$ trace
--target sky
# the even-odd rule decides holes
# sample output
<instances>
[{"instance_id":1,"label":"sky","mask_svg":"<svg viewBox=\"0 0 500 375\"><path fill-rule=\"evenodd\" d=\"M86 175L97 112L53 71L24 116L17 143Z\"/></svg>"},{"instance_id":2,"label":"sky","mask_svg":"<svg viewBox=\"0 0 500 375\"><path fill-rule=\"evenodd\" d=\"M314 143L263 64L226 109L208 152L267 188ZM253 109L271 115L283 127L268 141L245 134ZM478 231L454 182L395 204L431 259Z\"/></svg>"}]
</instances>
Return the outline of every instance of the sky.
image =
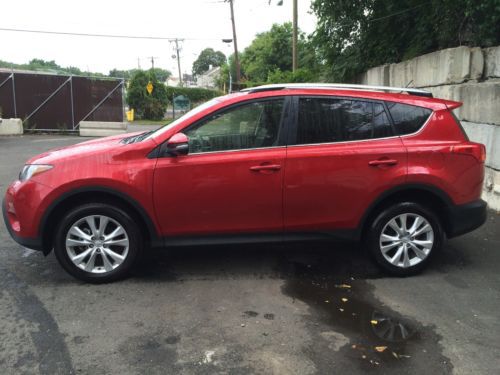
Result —
<instances>
[{"instance_id":1,"label":"sky","mask_svg":"<svg viewBox=\"0 0 500 375\"><path fill-rule=\"evenodd\" d=\"M221 0L87 0L83 1L67 0L8 0L1 3L0 28L58 31L81 33L150 36L186 39L181 44L181 69L183 73L191 73L192 63L204 48L210 47L228 54L233 47L221 42L223 38L232 38L232 33L229 4ZM169 70L177 76L177 61L171 57L175 54L174 44L166 40L145 40L68 36L0 31L0 60L16 63L25 63L34 58L54 60L61 66L75 66L84 71L107 73L112 69L130 69L139 67L146 69L151 67L151 56L155 57L155 66ZM292 20L292 0L283 0L283 6L277 6L278 0L245 0L234 0L238 47L240 52L251 43L257 33L269 30L273 23L283 23ZM310 9L311 0L298 0L299 28L306 33L314 32L316 20Z\"/></svg>"}]
</instances>

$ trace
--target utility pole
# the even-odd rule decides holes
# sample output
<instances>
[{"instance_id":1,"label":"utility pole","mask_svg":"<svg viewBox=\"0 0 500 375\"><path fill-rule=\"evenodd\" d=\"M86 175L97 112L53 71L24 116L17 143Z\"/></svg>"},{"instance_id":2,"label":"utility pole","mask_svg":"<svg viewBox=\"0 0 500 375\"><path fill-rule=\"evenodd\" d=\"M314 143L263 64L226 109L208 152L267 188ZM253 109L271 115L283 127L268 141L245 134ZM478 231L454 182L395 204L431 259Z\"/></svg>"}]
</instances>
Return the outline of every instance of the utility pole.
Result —
<instances>
[{"instance_id":1,"label":"utility pole","mask_svg":"<svg viewBox=\"0 0 500 375\"><path fill-rule=\"evenodd\" d=\"M181 86L183 85L181 67L180 56L180 52L179 41L183 42L183 39L174 38L176 39L172 40L175 44L176 56L178 68L179 86Z\"/></svg>"},{"instance_id":2,"label":"utility pole","mask_svg":"<svg viewBox=\"0 0 500 375\"><path fill-rule=\"evenodd\" d=\"M293 25L292 47L292 71L294 72L298 69L297 54L298 32L298 17L297 0L293 0L293 20L292 27Z\"/></svg>"},{"instance_id":3,"label":"utility pole","mask_svg":"<svg viewBox=\"0 0 500 375\"><path fill-rule=\"evenodd\" d=\"M152 57L150 57L151 61L152 70L154 70L154 59L159 57L150 56Z\"/></svg>"},{"instance_id":4,"label":"utility pole","mask_svg":"<svg viewBox=\"0 0 500 375\"><path fill-rule=\"evenodd\" d=\"M231 17L233 34L234 50L234 54L236 69L236 83L239 84L240 82L241 74L239 61L238 52L237 41L235 23L234 15L233 2L235 0L227 0L230 4Z\"/></svg>"}]
</instances>

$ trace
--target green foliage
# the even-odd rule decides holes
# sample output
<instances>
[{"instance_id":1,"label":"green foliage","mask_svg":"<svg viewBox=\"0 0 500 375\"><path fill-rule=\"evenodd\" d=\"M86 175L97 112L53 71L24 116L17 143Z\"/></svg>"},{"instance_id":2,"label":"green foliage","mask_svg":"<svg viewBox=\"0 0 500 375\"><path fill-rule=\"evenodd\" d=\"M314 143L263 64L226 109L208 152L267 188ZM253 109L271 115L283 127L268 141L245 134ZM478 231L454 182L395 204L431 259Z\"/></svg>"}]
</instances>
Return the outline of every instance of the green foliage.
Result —
<instances>
[{"instance_id":1,"label":"green foliage","mask_svg":"<svg viewBox=\"0 0 500 375\"><path fill-rule=\"evenodd\" d=\"M79 68L70 66L65 68L58 65L54 60L48 61L41 59L32 59L29 63L25 64L16 64L5 61L0 60L0 68L16 69L21 70L35 71L52 72L52 73L68 75L68 74L77 75L90 75L100 77L106 76L101 73L91 72L82 72Z\"/></svg>"},{"instance_id":2,"label":"green foliage","mask_svg":"<svg viewBox=\"0 0 500 375\"><path fill-rule=\"evenodd\" d=\"M325 62L325 72L329 80L340 81L352 81L360 73L372 67L387 63L398 62L441 49L464 45L485 47L500 44L500 0L381 0L313 0L312 9L318 20L313 42L317 49L321 60Z\"/></svg>"},{"instance_id":3,"label":"green foliage","mask_svg":"<svg viewBox=\"0 0 500 375\"><path fill-rule=\"evenodd\" d=\"M202 51L198 57L194 62L192 67L192 71L194 75L200 75L204 73L209 70L210 66L214 67L218 67L226 63L226 57L223 53L219 51L215 51L215 50L211 48L207 48Z\"/></svg>"},{"instance_id":4,"label":"green foliage","mask_svg":"<svg viewBox=\"0 0 500 375\"><path fill-rule=\"evenodd\" d=\"M211 99L218 96L222 95L222 92L216 90L212 90L201 88L182 87L178 87L166 86L166 92L168 98L171 102L173 97L181 95L185 96L190 99L191 104L203 102Z\"/></svg>"},{"instance_id":5,"label":"green foliage","mask_svg":"<svg viewBox=\"0 0 500 375\"><path fill-rule=\"evenodd\" d=\"M109 77L123 78L127 81L139 71L141 71L139 69L121 70L116 69L112 69L109 73ZM168 70L167 70L160 68L154 68L154 73L157 79L162 82L164 82L173 74ZM151 68L149 71L151 72Z\"/></svg>"},{"instance_id":6,"label":"green foliage","mask_svg":"<svg viewBox=\"0 0 500 375\"><path fill-rule=\"evenodd\" d=\"M258 34L249 47L245 49L241 56L241 69L245 78L250 81L266 82L273 82L272 77L276 77L276 74L269 74L278 70L281 72L288 72L292 70L292 23L285 23L281 25L274 24L270 31ZM299 67L309 70L310 74L309 78L315 77L315 73L318 68L317 60L313 46L305 37L303 33L299 33L298 48L298 63Z\"/></svg>"},{"instance_id":7,"label":"green foliage","mask_svg":"<svg viewBox=\"0 0 500 375\"><path fill-rule=\"evenodd\" d=\"M130 108L133 108L138 119L157 120L162 120L167 108L168 101L167 90L165 85L157 79L156 75L151 71L138 71L133 74L130 80L127 91L127 102ZM151 94L148 93L146 87L150 81L153 85L153 90Z\"/></svg>"}]
</instances>

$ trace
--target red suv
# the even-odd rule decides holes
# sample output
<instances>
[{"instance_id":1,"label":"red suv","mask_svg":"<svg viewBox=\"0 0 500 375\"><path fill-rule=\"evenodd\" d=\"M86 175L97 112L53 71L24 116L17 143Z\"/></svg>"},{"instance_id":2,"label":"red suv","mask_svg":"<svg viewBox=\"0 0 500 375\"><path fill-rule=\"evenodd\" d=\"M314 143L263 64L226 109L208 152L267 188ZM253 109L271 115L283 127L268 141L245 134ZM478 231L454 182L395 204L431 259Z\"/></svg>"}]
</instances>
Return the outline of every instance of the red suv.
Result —
<instances>
[{"instance_id":1,"label":"red suv","mask_svg":"<svg viewBox=\"0 0 500 375\"><path fill-rule=\"evenodd\" d=\"M97 139L44 153L29 160L16 181L9 186L3 204L3 215L10 234L21 245L48 253L53 249L61 265L73 276L91 282L111 281L125 275L141 252L150 247L167 247L176 245L246 243L338 238L363 241L365 247L381 267L393 274L408 275L420 271L443 244L444 239L462 234L479 227L486 219L486 203L480 199L484 172L485 150L483 145L469 141L452 111L462 103L433 98L427 91L384 87L310 84L262 86L211 100L168 125L153 132Z\"/></svg>"}]
</instances>

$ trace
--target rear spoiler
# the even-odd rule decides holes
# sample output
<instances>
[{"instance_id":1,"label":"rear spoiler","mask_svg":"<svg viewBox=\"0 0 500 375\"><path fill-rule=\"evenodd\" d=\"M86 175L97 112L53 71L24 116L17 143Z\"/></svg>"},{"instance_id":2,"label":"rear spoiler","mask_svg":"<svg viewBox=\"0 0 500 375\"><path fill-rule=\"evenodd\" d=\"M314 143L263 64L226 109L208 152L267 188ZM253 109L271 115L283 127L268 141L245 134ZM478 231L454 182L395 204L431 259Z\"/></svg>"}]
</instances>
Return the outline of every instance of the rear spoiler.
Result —
<instances>
[{"instance_id":1,"label":"rear spoiler","mask_svg":"<svg viewBox=\"0 0 500 375\"><path fill-rule=\"evenodd\" d=\"M458 108L464 104L462 102L447 100L444 99L440 99L441 102L446 105L446 107L450 110L452 110Z\"/></svg>"}]
</instances>

